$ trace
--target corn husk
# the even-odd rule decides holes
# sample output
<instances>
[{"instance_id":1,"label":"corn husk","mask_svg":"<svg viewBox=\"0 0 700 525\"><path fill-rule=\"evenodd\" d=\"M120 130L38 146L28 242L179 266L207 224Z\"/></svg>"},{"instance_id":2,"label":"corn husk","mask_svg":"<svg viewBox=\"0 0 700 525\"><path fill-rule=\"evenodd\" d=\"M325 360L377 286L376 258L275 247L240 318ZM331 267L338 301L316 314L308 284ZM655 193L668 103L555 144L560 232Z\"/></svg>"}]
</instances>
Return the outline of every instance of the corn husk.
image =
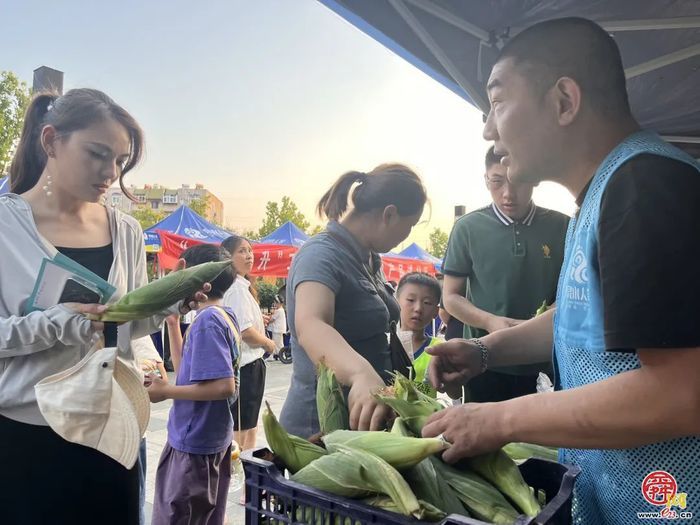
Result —
<instances>
[{"instance_id":1,"label":"corn husk","mask_svg":"<svg viewBox=\"0 0 700 525\"><path fill-rule=\"evenodd\" d=\"M269 403L266 402L266 407L263 412L262 419L266 439L273 452L280 458L291 473L295 473L316 459L328 453L322 448L296 436L288 434L278 421L271 409Z\"/></svg>"},{"instance_id":2,"label":"corn husk","mask_svg":"<svg viewBox=\"0 0 700 525\"><path fill-rule=\"evenodd\" d=\"M515 462L502 450L496 451L465 459L466 464L475 472L499 489L501 493L508 497L521 511L529 516L534 516L538 514L541 508L531 489L524 480L520 471Z\"/></svg>"},{"instance_id":3,"label":"corn husk","mask_svg":"<svg viewBox=\"0 0 700 525\"><path fill-rule=\"evenodd\" d=\"M518 518L518 512L495 487L479 476L471 472L458 470L441 462L436 458L427 459L432 462L439 477L443 478L452 489L474 517L496 524L512 524Z\"/></svg>"},{"instance_id":4,"label":"corn husk","mask_svg":"<svg viewBox=\"0 0 700 525\"><path fill-rule=\"evenodd\" d=\"M385 494L396 504L398 513L408 516L416 516L420 514L420 504L407 483L396 469L374 454L338 444L335 452L315 460L292 476L291 480L338 495L354 498L364 497L374 494Z\"/></svg>"},{"instance_id":5,"label":"corn husk","mask_svg":"<svg viewBox=\"0 0 700 525\"><path fill-rule=\"evenodd\" d=\"M436 438L420 438L404 436L387 432L338 430L327 435L322 438L328 452L334 452L338 444L363 450L375 454L395 468L401 470L414 466L427 457L447 449L450 445L446 441Z\"/></svg>"},{"instance_id":6,"label":"corn husk","mask_svg":"<svg viewBox=\"0 0 700 525\"><path fill-rule=\"evenodd\" d=\"M394 374L394 381L392 386L383 388L373 395L376 399L392 408L405 422L413 434L419 435L428 418L433 414L445 408L440 402L418 390L413 381L400 374Z\"/></svg>"},{"instance_id":7,"label":"corn husk","mask_svg":"<svg viewBox=\"0 0 700 525\"><path fill-rule=\"evenodd\" d=\"M163 312L179 301L192 296L201 289L204 284L212 281L222 273L231 264L230 260L219 262L208 262L171 273L164 277L132 291L123 296L116 303L112 304L100 315L90 317L103 322L117 322L121 323L135 320L144 319Z\"/></svg>"},{"instance_id":8,"label":"corn husk","mask_svg":"<svg viewBox=\"0 0 700 525\"><path fill-rule=\"evenodd\" d=\"M470 515L453 490L442 477L438 475L430 459L426 458L412 468L404 472L404 476L418 498L431 504L447 514ZM404 436L411 436L409 429L401 418L396 418L391 429L392 433Z\"/></svg>"},{"instance_id":9,"label":"corn husk","mask_svg":"<svg viewBox=\"0 0 700 525\"><path fill-rule=\"evenodd\" d=\"M320 429L323 434L327 434L337 430L345 430L350 428L349 421L349 413L341 385L338 382L333 371L322 363L318 365L317 374L317 379L316 402Z\"/></svg>"},{"instance_id":10,"label":"corn husk","mask_svg":"<svg viewBox=\"0 0 700 525\"><path fill-rule=\"evenodd\" d=\"M420 507L419 514L415 516L419 520L431 522L436 522L441 520L446 517L446 513L427 502L418 499ZM381 495L377 495L361 500L364 504L392 512L398 512L398 509L395 503L389 497Z\"/></svg>"},{"instance_id":11,"label":"corn husk","mask_svg":"<svg viewBox=\"0 0 700 525\"><path fill-rule=\"evenodd\" d=\"M558 459L558 449L534 444L516 442L518 443L509 443L503 447L503 451L517 463L532 458L538 458L556 462Z\"/></svg>"}]
</instances>

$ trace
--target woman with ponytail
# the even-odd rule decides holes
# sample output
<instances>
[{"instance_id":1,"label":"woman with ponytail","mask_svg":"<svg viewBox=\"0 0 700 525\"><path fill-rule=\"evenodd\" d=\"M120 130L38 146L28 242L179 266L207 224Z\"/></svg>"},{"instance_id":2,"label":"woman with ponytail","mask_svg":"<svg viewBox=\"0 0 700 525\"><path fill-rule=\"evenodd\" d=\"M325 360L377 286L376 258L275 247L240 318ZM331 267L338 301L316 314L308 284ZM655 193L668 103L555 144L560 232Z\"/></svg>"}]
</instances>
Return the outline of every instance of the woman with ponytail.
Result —
<instances>
[{"instance_id":1,"label":"woman with ponytail","mask_svg":"<svg viewBox=\"0 0 700 525\"><path fill-rule=\"evenodd\" d=\"M116 347L116 327L87 319L86 314L100 314L105 307L98 304L63 303L40 311L28 311L30 297L44 260L62 254L111 283L117 289L111 300L147 283L145 252L142 230L136 220L102 204L106 190L118 180L123 192L129 196L123 182L124 175L137 165L143 152L142 130L132 116L101 91L75 88L62 96L45 92L35 96L28 107L18 147L10 169L11 193L0 196L0 356L0 462L4 481L0 495L0 522L17 525L106 523L124 525L139 524L139 486L138 467L127 468L99 450L66 440L50 427L38 405L34 386L42 379L73 367L86 356L101 332L107 346ZM106 414L83 413L88 429L66 421L73 439L92 443L92 433ZM132 338L144 336L158 329L165 315L132 323ZM108 385L96 384L95 396L109 393ZM207 300L200 291L196 300ZM186 310L197 303L187 301ZM74 403L84 403L65 394Z\"/></svg>"},{"instance_id":2,"label":"woman with ponytail","mask_svg":"<svg viewBox=\"0 0 700 525\"><path fill-rule=\"evenodd\" d=\"M382 428L389 411L372 397L372 393L385 384L386 372L392 368L387 336L391 322L399 319L399 307L382 273L380 254L389 251L406 239L421 216L427 199L426 191L418 175L404 165L386 163L367 173L353 171L342 175L318 202L318 214L329 219L326 230L307 241L294 258L287 282L287 307L293 359L293 370L290 389L281 414L281 422L290 433L306 438L318 432L319 426L315 400L317 365L322 362L334 372L340 383L349 389L347 396L351 429L365 430Z\"/></svg>"}]
</instances>

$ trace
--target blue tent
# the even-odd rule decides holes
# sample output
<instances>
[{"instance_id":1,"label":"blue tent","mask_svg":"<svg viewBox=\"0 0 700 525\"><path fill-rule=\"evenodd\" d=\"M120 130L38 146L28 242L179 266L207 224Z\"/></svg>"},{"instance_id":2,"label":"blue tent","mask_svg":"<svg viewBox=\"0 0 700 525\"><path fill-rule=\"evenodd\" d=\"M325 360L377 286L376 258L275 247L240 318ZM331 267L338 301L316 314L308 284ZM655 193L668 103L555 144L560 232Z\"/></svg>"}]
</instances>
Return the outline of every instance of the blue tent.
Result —
<instances>
[{"instance_id":1,"label":"blue tent","mask_svg":"<svg viewBox=\"0 0 700 525\"><path fill-rule=\"evenodd\" d=\"M193 239L205 242L214 243L219 243L233 234L207 221L195 212L185 205L181 205L166 218L144 231L144 239L147 251L152 252L156 252L160 250L160 239L155 230L163 230Z\"/></svg>"},{"instance_id":2,"label":"blue tent","mask_svg":"<svg viewBox=\"0 0 700 525\"><path fill-rule=\"evenodd\" d=\"M434 264L436 271L441 272L442 266L442 261L438 258L429 253L414 242L398 254L400 256L424 261L429 262Z\"/></svg>"},{"instance_id":3,"label":"blue tent","mask_svg":"<svg viewBox=\"0 0 700 525\"><path fill-rule=\"evenodd\" d=\"M485 1L479 0L318 0L337 14L482 111L487 111L488 105L484 86L499 50L510 37L529 25L548 19L571 16L579 16L595 20L613 35L621 50L632 111L641 125L660 134L700 158L700 12L700 3L696 0L620 0L616 1L580 0Z\"/></svg>"},{"instance_id":4,"label":"blue tent","mask_svg":"<svg viewBox=\"0 0 700 525\"><path fill-rule=\"evenodd\" d=\"M258 241L259 243L285 245L286 246L293 246L299 248L309 239L309 236L305 233L291 221L288 221L266 236Z\"/></svg>"},{"instance_id":5,"label":"blue tent","mask_svg":"<svg viewBox=\"0 0 700 525\"><path fill-rule=\"evenodd\" d=\"M0 178L0 194L8 193L10 189L9 177L2 177L4 178Z\"/></svg>"}]
</instances>

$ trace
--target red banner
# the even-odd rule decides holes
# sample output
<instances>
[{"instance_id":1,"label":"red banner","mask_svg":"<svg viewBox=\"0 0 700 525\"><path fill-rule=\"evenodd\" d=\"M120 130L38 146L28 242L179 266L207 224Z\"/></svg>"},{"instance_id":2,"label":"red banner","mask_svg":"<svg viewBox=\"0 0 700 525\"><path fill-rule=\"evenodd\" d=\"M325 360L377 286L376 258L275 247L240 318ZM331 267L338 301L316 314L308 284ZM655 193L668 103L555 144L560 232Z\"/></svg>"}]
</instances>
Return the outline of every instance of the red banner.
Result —
<instances>
[{"instance_id":1,"label":"red banner","mask_svg":"<svg viewBox=\"0 0 700 525\"><path fill-rule=\"evenodd\" d=\"M274 244L253 244L254 258L254 265L251 274L255 276L260 276L286 278L294 256L298 249L294 247ZM170 270L174 269L182 252L191 246L203 243L197 240L164 231L157 231L161 239L161 251L157 254L160 267L164 270ZM383 270L387 280L398 282L404 274L412 272L423 272L432 275L436 273L433 264L420 260L400 257L382 256Z\"/></svg>"},{"instance_id":2,"label":"red banner","mask_svg":"<svg viewBox=\"0 0 700 525\"><path fill-rule=\"evenodd\" d=\"M254 265L251 274L255 276L279 277L286 278L294 255L298 248L273 244L253 244L254 258ZM158 231L161 241L161 251L157 253L159 264L163 270L171 270L175 268L182 251L192 246L204 243L201 241L164 231Z\"/></svg>"},{"instance_id":3,"label":"red banner","mask_svg":"<svg viewBox=\"0 0 700 525\"><path fill-rule=\"evenodd\" d=\"M432 275L436 274L435 268L433 264L420 260L401 257L382 256L383 270L387 281L393 281L398 282L405 273L417 272L422 272Z\"/></svg>"}]
</instances>

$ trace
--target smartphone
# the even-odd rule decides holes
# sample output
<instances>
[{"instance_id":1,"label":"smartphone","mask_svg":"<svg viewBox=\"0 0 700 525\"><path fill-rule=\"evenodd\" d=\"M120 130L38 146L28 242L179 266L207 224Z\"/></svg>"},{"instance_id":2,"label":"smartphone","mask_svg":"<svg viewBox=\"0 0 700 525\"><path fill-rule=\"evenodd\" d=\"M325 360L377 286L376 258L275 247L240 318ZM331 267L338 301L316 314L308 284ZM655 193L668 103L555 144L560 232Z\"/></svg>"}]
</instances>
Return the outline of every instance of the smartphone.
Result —
<instances>
[{"instance_id":1,"label":"smartphone","mask_svg":"<svg viewBox=\"0 0 700 525\"><path fill-rule=\"evenodd\" d=\"M59 303L73 302L87 304L99 304L101 300L101 296L99 292L91 288L85 284L73 278L68 278L60 297Z\"/></svg>"}]
</instances>

